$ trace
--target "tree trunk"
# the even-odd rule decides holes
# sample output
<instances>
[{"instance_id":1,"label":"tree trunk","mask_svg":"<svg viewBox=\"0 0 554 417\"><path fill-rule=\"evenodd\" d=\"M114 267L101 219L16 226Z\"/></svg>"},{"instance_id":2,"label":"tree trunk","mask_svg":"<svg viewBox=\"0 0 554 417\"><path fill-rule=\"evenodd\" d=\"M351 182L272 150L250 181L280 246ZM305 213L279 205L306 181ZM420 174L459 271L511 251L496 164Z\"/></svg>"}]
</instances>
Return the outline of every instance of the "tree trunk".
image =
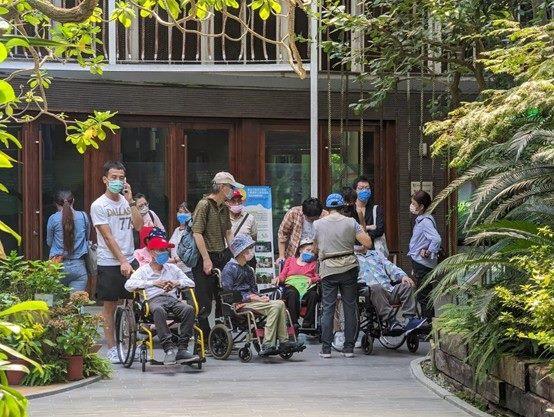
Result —
<instances>
[{"instance_id":1,"label":"tree trunk","mask_svg":"<svg viewBox=\"0 0 554 417\"><path fill-rule=\"evenodd\" d=\"M461 98L461 92L459 86L461 78L461 72L457 70L453 74L452 80L450 83L449 87L451 99L450 110L452 110L460 106Z\"/></svg>"}]
</instances>

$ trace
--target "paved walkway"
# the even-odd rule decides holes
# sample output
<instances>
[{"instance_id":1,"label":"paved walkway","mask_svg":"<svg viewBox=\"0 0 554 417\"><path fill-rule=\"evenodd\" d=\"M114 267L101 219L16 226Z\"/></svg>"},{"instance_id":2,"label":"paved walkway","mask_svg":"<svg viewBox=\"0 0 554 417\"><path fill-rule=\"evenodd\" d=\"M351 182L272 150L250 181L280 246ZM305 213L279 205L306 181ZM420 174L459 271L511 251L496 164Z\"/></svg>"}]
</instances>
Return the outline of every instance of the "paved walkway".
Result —
<instances>
[{"instance_id":1,"label":"paved walkway","mask_svg":"<svg viewBox=\"0 0 554 417\"><path fill-rule=\"evenodd\" d=\"M225 361L217 361L209 358L201 372L188 367L149 366L144 375L137 363L130 369L116 368L113 379L99 382L73 391L30 401L31 417L100 416L106 417L143 416L154 417L177 416L219 416L223 417L242 416L301 416L336 417L340 416L413 417L468 417L466 413L440 398L412 378L408 364L418 355L412 355L403 347L398 351L387 351L376 344L371 356L361 354L349 360L336 354L331 360L318 358L319 345L311 345L302 353L287 361L277 358L262 360L256 356L249 364L242 364L236 355ZM429 344L422 344L420 354L425 354Z\"/></svg>"}]
</instances>

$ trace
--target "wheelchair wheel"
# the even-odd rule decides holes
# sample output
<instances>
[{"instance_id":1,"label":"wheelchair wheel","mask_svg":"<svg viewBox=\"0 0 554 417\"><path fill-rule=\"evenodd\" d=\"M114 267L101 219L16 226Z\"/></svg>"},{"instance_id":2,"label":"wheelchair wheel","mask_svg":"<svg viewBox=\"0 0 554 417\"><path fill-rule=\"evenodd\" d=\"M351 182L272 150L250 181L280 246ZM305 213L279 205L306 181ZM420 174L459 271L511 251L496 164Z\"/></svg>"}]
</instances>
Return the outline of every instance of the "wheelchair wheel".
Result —
<instances>
[{"instance_id":1,"label":"wheelchair wheel","mask_svg":"<svg viewBox=\"0 0 554 417\"><path fill-rule=\"evenodd\" d=\"M381 335L380 339L379 340L383 347L393 350L397 349L402 346L405 340L406 340L406 336L403 334L398 336L385 335Z\"/></svg>"},{"instance_id":2,"label":"wheelchair wheel","mask_svg":"<svg viewBox=\"0 0 554 417\"><path fill-rule=\"evenodd\" d=\"M408 349L410 353L416 353L419 347L419 338L417 334L412 333L407 336L406 340L406 344Z\"/></svg>"},{"instance_id":3,"label":"wheelchair wheel","mask_svg":"<svg viewBox=\"0 0 554 417\"><path fill-rule=\"evenodd\" d=\"M129 307L118 307L116 311L115 328L116 326L116 343L119 360L124 367L128 368L132 366L137 345L137 334L135 318L132 309Z\"/></svg>"},{"instance_id":4,"label":"wheelchair wheel","mask_svg":"<svg viewBox=\"0 0 554 417\"><path fill-rule=\"evenodd\" d=\"M372 336L365 333L362 337L362 341L361 339L363 353L366 355L370 355L371 354L373 350L374 340Z\"/></svg>"},{"instance_id":5,"label":"wheelchair wheel","mask_svg":"<svg viewBox=\"0 0 554 417\"><path fill-rule=\"evenodd\" d=\"M218 324L213 327L209 335L208 343L214 359L223 360L227 359L231 353L233 346L233 339L230 331L224 324Z\"/></svg>"},{"instance_id":6,"label":"wheelchair wheel","mask_svg":"<svg viewBox=\"0 0 554 417\"><path fill-rule=\"evenodd\" d=\"M252 353L250 349L251 348L244 347L240 349L239 348L238 355L241 361L242 362L247 363L245 362L250 362L252 358Z\"/></svg>"},{"instance_id":7,"label":"wheelchair wheel","mask_svg":"<svg viewBox=\"0 0 554 417\"><path fill-rule=\"evenodd\" d=\"M142 372L144 372L146 371L147 353L146 348L142 347L140 351L139 358L140 356L141 368Z\"/></svg>"}]
</instances>

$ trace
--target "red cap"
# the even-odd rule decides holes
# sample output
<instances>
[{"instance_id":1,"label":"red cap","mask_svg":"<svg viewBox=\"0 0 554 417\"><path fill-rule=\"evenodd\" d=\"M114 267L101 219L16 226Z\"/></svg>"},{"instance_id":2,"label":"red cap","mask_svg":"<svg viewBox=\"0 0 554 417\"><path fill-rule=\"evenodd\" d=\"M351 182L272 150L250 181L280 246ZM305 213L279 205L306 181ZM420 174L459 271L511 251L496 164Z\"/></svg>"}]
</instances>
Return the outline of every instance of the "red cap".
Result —
<instances>
[{"instance_id":1,"label":"red cap","mask_svg":"<svg viewBox=\"0 0 554 417\"><path fill-rule=\"evenodd\" d=\"M154 227L150 227L146 226L142 228L141 228L139 232L139 238L140 246L141 248L145 246L146 245L145 240L149 235L153 228Z\"/></svg>"},{"instance_id":2,"label":"red cap","mask_svg":"<svg viewBox=\"0 0 554 417\"><path fill-rule=\"evenodd\" d=\"M147 248L151 250L159 250L164 249L173 248L176 246L172 243L171 243L164 238L160 237L155 237L151 239L150 239L147 244Z\"/></svg>"},{"instance_id":3,"label":"red cap","mask_svg":"<svg viewBox=\"0 0 554 417\"><path fill-rule=\"evenodd\" d=\"M233 192L232 198L230 199L234 199L239 198L237 199L243 200L243 196L239 189L235 189Z\"/></svg>"}]
</instances>

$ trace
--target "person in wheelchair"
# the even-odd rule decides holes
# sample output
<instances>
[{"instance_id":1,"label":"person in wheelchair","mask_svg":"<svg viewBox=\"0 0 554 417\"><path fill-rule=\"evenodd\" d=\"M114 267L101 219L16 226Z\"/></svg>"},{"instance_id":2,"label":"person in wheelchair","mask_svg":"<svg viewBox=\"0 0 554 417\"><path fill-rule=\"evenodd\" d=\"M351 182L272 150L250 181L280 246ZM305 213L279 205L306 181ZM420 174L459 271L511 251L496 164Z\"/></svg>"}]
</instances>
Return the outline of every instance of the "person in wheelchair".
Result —
<instances>
[{"instance_id":1,"label":"person in wheelchair","mask_svg":"<svg viewBox=\"0 0 554 417\"><path fill-rule=\"evenodd\" d=\"M194 308L179 299L177 289L194 287L194 282L184 274L180 268L174 264L169 262L170 254L169 250L175 246L166 239L160 236L149 239L146 246L152 259L150 263L138 268L125 283L125 288L131 292L141 289L146 290L146 297L160 342L165 353L164 364L185 363L198 361L199 357L188 352L188 345L193 333L195 317ZM167 323L168 313L172 314L180 324L177 344L174 343L173 336Z\"/></svg>"},{"instance_id":2,"label":"person in wheelchair","mask_svg":"<svg viewBox=\"0 0 554 417\"><path fill-rule=\"evenodd\" d=\"M297 331L300 327L298 322L300 313L301 300L305 300L307 311L302 324L302 328L312 328L315 324L315 312L319 296L317 289L317 284L321 279L317 272L317 261L313 249L313 241L310 239L303 239L298 248L296 257L289 257L285 262L284 266L276 280L280 286L284 284L285 288L283 295L283 299L289 311L293 325Z\"/></svg>"},{"instance_id":3,"label":"person in wheelchair","mask_svg":"<svg viewBox=\"0 0 554 417\"><path fill-rule=\"evenodd\" d=\"M290 341L287 329L286 307L282 300L270 300L268 296L259 295L254 272L246 263L254 257L254 247L255 243L249 235L238 234L231 243L230 248L233 258L227 263L222 272L221 279L223 289L227 291L239 292L245 307L255 311L265 317L265 325L264 338L259 352L260 356L274 355L299 349L303 344Z\"/></svg>"},{"instance_id":4,"label":"person in wheelchair","mask_svg":"<svg viewBox=\"0 0 554 417\"><path fill-rule=\"evenodd\" d=\"M417 318L416 300L414 295L415 283L403 270L387 259L379 252L375 250L368 250L367 252L358 254L360 269L359 281L364 285L361 290L362 294L369 297L370 301L385 327L385 332L391 334L409 333L426 326L426 319ZM391 305L400 303L405 322L403 324L398 321L395 315L396 310Z\"/></svg>"}]
</instances>

